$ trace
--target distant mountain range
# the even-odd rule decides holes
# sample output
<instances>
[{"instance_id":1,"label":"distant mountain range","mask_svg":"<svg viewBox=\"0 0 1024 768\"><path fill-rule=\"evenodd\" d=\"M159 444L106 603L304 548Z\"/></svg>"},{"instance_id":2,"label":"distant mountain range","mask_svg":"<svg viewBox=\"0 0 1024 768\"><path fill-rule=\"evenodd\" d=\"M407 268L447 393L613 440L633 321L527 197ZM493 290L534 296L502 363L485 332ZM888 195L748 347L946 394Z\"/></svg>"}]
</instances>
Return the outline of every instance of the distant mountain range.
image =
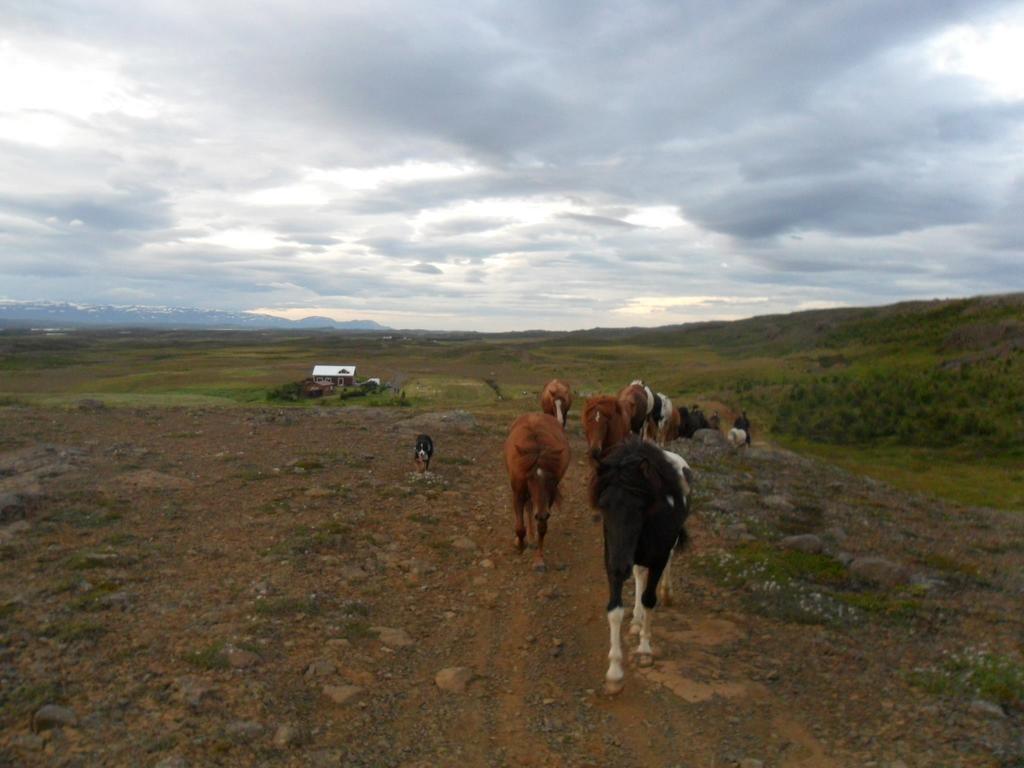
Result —
<instances>
[{"instance_id":1,"label":"distant mountain range","mask_svg":"<svg viewBox=\"0 0 1024 768\"><path fill-rule=\"evenodd\" d=\"M313 316L294 321L263 314L175 307L132 305L95 305L59 302L33 302L0 300L0 325L7 326L58 327L81 326L237 329L330 329L353 330L391 330L371 320L336 321L326 317Z\"/></svg>"}]
</instances>

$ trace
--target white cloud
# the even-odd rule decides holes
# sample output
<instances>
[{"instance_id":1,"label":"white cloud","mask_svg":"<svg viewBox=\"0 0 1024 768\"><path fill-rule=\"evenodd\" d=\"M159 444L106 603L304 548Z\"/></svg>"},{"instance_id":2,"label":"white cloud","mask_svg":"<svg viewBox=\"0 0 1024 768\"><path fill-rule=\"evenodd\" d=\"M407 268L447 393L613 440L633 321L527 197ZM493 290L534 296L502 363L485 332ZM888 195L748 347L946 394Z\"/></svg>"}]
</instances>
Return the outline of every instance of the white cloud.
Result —
<instances>
[{"instance_id":1,"label":"white cloud","mask_svg":"<svg viewBox=\"0 0 1024 768\"><path fill-rule=\"evenodd\" d=\"M1010 20L978 25L964 24L951 27L930 41L926 47L926 54L935 72L968 76L979 81L996 97L1011 101L1024 100L1024 15Z\"/></svg>"}]
</instances>

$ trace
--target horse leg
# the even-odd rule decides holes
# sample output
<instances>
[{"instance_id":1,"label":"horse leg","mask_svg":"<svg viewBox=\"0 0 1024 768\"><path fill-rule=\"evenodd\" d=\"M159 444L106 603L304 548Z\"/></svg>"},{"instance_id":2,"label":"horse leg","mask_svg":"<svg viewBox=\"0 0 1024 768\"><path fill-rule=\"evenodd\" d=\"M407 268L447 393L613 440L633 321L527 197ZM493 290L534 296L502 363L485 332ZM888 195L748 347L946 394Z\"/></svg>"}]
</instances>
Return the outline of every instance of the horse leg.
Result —
<instances>
[{"instance_id":1,"label":"horse leg","mask_svg":"<svg viewBox=\"0 0 1024 768\"><path fill-rule=\"evenodd\" d=\"M515 537L515 545L519 552L522 552L525 546L524 541L526 534L526 528L524 522L524 505L525 499L523 493L513 490L513 503L515 519L514 523Z\"/></svg>"},{"instance_id":2,"label":"horse leg","mask_svg":"<svg viewBox=\"0 0 1024 768\"><path fill-rule=\"evenodd\" d=\"M639 633L643 619L644 611L641 600L641 596L646 585L648 573L648 569L645 566L633 565L633 572L635 591L635 598L633 612L631 619L629 633L632 635Z\"/></svg>"},{"instance_id":3,"label":"horse leg","mask_svg":"<svg viewBox=\"0 0 1024 768\"><path fill-rule=\"evenodd\" d=\"M534 570L539 571L543 571L547 569L544 561L543 544L544 539L547 529L547 516L537 520L537 550L535 554L533 566Z\"/></svg>"},{"instance_id":4,"label":"horse leg","mask_svg":"<svg viewBox=\"0 0 1024 768\"><path fill-rule=\"evenodd\" d=\"M527 495L527 499L529 506L526 513L526 520L528 540L531 545L536 544L536 532L535 519L534 517L536 508L536 504L531 495Z\"/></svg>"},{"instance_id":5,"label":"horse leg","mask_svg":"<svg viewBox=\"0 0 1024 768\"><path fill-rule=\"evenodd\" d=\"M639 667L647 667L653 665L653 651L651 645L651 623L653 610L657 602L657 589L665 567L665 563L659 564L653 564L650 569L649 577L641 598L644 609L642 624L640 630L640 640L637 651L638 657L637 662Z\"/></svg>"},{"instance_id":6,"label":"horse leg","mask_svg":"<svg viewBox=\"0 0 1024 768\"><path fill-rule=\"evenodd\" d=\"M621 597L622 587L626 572L616 573L609 568L608 572L610 597L607 613L610 635L610 650L608 655L609 663L605 678L605 692L609 694L617 694L622 690L624 674L622 663L623 655L621 639L621 627L624 614Z\"/></svg>"},{"instance_id":7,"label":"horse leg","mask_svg":"<svg viewBox=\"0 0 1024 768\"><path fill-rule=\"evenodd\" d=\"M658 581L657 594L659 601L666 606L673 605L673 585L671 579L671 566L673 554L674 553L670 552L668 561L667 561L660 580Z\"/></svg>"}]
</instances>

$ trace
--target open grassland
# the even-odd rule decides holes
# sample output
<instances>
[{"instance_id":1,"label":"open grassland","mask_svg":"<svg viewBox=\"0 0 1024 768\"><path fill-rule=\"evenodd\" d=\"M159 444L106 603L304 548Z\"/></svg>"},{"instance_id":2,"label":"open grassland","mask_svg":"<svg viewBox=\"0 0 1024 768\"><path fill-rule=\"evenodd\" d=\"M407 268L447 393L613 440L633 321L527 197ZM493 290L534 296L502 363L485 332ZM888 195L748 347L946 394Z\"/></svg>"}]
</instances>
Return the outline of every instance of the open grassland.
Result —
<instances>
[{"instance_id":1,"label":"open grassland","mask_svg":"<svg viewBox=\"0 0 1024 768\"><path fill-rule=\"evenodd\" d=\"M0 332L0 402L66 407L88 397L119 407L265 404L268 391L306 376L314 363L355 363L360 377L375 376L398 385L414 410L464 408L479 414L505 418L535 407L538 390L554 375L570 381L578 395L612 392L639 376L680 405L696 402L721 409L726 419L745 408L753 421L756 439L773 441L912 490L947 497L960 503L1024 509L1024 296L1015 295L862 309L825 310L727 323L709 323L654 329L601 329L574 333L470 334L368 334L267 332L77 331L56 337L17 331ZM310 400L289 407L343 408L394 405L397 399L391 393L363 398Z\"/></svg>"}]
</instances>

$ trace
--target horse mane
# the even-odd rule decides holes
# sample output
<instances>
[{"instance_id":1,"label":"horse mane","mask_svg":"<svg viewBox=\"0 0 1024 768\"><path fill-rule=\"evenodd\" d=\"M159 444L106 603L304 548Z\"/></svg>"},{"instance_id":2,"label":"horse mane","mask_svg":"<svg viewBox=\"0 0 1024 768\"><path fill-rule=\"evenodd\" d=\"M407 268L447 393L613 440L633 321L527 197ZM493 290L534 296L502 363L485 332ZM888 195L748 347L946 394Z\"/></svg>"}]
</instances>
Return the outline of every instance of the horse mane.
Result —
<instances>
[{"instance_id":1,"label":"horse mane","mask_svg":"<svg viewBox=\"0 0 1024 768\"><path fill-rule=\"evenodd\" d=\"M669 497L678 508L686 510L686 506L678 473L665 458L661 449L633 435L608 452L608 456L602 459L590 480L589 499L593 508L603 508L601 501L607 492L613 489L644 502L644 509L650 509L660 500Z\"/></svg>"}]
</instances>

